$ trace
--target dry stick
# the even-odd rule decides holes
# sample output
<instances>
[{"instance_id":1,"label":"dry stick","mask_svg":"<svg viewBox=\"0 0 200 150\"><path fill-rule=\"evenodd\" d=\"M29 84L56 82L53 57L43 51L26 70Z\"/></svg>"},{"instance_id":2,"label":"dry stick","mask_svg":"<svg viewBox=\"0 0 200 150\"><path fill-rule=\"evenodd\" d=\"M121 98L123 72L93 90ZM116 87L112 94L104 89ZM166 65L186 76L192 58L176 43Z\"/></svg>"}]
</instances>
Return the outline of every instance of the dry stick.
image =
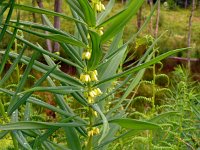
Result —
<instances>
[{"instance_id":1,"label":"dry stick","mask_svg":"<svg viewBox=\"0 0 200 150\"><path fill-rule=\"evenodd\" d=\"M55 12L61 13L61 9L62 1L60 0L55 0L54 9ZM54 16L54 27L58 29L60 29L60 17L56 16ZM54 50L52 51L57 52L58 52L60 48L60 46L58 42L55 42L54 45Z\"/></svg>"},{"instance_id":2,"label":"dry stick","mask_svg":"<svg viewBox=\"0 0 200 150\"><path fill-rule=\"evenodd\" d=\"M142 22L142 7L140 7L139 12L137 14L137 25L138 31L140 29Z\"/></svg>"},{"instance_id":3,"label":"dry stick","mask_svg":"<svg viewBox=\"0 0 200 150\"><path fill-rule=\"evenodd\" d=\"M158 0L158 5L157 12L156 25L155 34L154 35L156 39L158 35L159 24L160 18L160 0Z\"/></svg>"},{"instance_id":4,"label":"dry stick","mask_svg":"<svg viewBox=\"0 0 200 150\"><path fill-rule=\"evenodd\" d=\"M191 39L192 25L192 18L194 13L195 5L195 0L192 0L192 6L191 13L189 17L189 28L188 35L187 44L189 48L191 45ZM187 53L188 65L188 69L190 73L191 66L191 62L190 57L191 54L189 50Z\"/></svg>"},{"instance_id":5,"label":"dry stick","mask_svg":"<svg viewBox=\"0 0 200 150\"><path fill-rule=\"evenodd\" d=\"M50 40L48 39L46 39L46 43L48 51L51 52L52 52L52 45ZM37 0L37 3L40 8L43 8L43 5L42 0ZM43 17L42 18L42 23L45 24L45 21ZM47 30L46 32L45 30L45 34L48 34Z\"/></svg>"},{"instance_id":6,"label":"dry stick","mask_svg":"<svg viewBox=\"0 0 200 150\"><path fill-rule=\"evenodd\" d=\"M150 19L150 33L153 34L153 15ZM151 12L153 9L153 0L149 0L150 8Z\"/></svg>"},{"instance_id":7,"label":"dry stick","mask_svg":"<svg viewBox=\"0 0 200 150\"><path fill-rule=\"evenodd\" d=\"M185 10L188 6L188 0L185 0Z\"/></svg>"},{"instance_id":8,"label":"dry stick","mask_svg":"<svg viewBox=\"0 0 200 150\"><path fill-rule=\"evenodd\" d=\"M188 58L178 57L170 57L167 59L171 59L176 61L180 61L187 62L188 60ZM200 59L198 58L190 58L190 62L200 62Z\"/></svg>"},{"instance_id":9,"label":"dry stick","mask_svg":"<svg viewBox=\"0 0 200 150\"><path fill-rule=\"evenodd\" d=\"M32 14L33 18L33 22L36 23L37 22L36 18L36 14L33 12ZM35 7L35 0L32 0L32 6Z\"/></svg>"}]
</instances>

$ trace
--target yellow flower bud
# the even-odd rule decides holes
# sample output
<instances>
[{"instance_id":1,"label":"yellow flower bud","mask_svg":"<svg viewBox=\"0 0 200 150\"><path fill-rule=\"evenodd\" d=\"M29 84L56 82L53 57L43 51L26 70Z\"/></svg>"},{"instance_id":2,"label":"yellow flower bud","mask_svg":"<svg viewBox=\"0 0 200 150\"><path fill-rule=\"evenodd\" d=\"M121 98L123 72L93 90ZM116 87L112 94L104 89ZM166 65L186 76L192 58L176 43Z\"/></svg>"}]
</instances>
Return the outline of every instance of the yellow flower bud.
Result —
<instances>
[{"instance_id":1,"label":"yellow flower bud","mask_svg":"<svg viewBox=\"0 0 200 150\"><path fill-rule=\"evenodd\" d=\"M53 54L55 54L59 56L60 56L60 52L58 51Z\"/></svg>"},{"instance_id":2,"label":"yellow flower bud","mask_svg":"<svg viewBox=\"0 0 200 150\"><path fill-rule=\"evenodd\" d=\"M93 114L96 118L98 115L96 111L93 111Z\"/></svg>"},{"instance_id":3,"label":"yellow flower bud","mask_svg":"<svg viewBox=\"0 0 200 150\"><path fill-rule=\"evenodd\" d=\"M85 76L85 82L90 82L91 80L90 76L87 74Z\"/></svg>"},{"instance_id":4,"label":"yellow flower bud","mask_svg":"<svg viewBox=\"0 0 200 150\"><path fill-rule=\"evenodd\" d=\"M99 35L102 36L104 34L102 30L99 30Z\"/></svg>"},{"instance_id":5,"label":"yellow flower bud","mask_svg":"<svg viewBox=\"0 0 200 150\"><path fill-rule=\"evenodd\" d=\"M105 9L105 7L102 3L101 5L101 10L104 11Z\"/></svg>"},{"instance_id":6,"label":"yellow flower bud","mask_svg":"<svg viewBox=\"0 0 200 150\"><path fill-rule=\"evenodd\" d=\"M88 136L93 136L94 135L93 130L89 131L88 132Z\"/></svg>"},{"instance_id":7,"label":"yellow flower bud","mask_svg":"<svg viewBox=\"0 0 200 150\"><path fill-rule=\"evenodd\" d=\"M89 92L89 95L93 98L97 96L96 92L93 90Z\"/></svg>"},{"instance_id":8,"label":"yellow flower bud","mask_svg":"<svg viewBox=\"0 0 200 150\"><path fill-rule=\"evenodd\" d=\"M89 40L90 39L90 35L88 33L87 35L87 39Z\"/></svg>"},{"instance_id":9,"label":"yellow flower bud","mask_svg":"<svg viewBox=\"0 0 200 150\"><path fill-rule=\"evenodd\" d=\"M98 75L98 74L97 70L95 70L92 72L96 75Z\"/></svg>"},{"instance_id":10,"label":"yellow flower bud","mask_svg":"<svg viewBox=\"0 0 200 150\"><path fill-rule=\"evenodd\" d=\"M100 27L98 30L99 35L102 36L104 32L103 31L103 27Z\"/></svg>"},{"instance_id":11,"label":"yellow flower bud","mask_svg":"<svg viewBox=\"0 0 200 150\"><path fill-rule=\"evenodd\" d=\"M91 81L98 81L97 74L98 76L97 70L93 70L95 71L91 71L89 72L91 79Z\"/></svg>"},{"instance_id":12,"label":"yellow flower bud","mask_svg":"<svg viewBox=\"0 0 200 150\"><path fill-rule=\"evenodd\" d=\"M87 74L81 74L80 77L80 81L84 82L85 83L92 81L91 80L90 76Z\"/></svg>"},{"instance_id":13,"label":"yellow flower bud","mask_svg":"<svg viewBox=\"0 0 200 150\"><path fill-rule=\"evenodd\" d=\"M96 88L95 91L96 92L98 96L102 94L102 91L98 88Z\"/></svg>"},{"instance_id":14,"label":"yellow flower bud","mask_svg":"<svg viewBox=\"0 0 200 150\"><path fill-rule=\"evenodd\" d=\"M90 104L94 103L94 101L93 97L89 96L88 97L88 103Z\"/></svg>"},{"instance_id":15,"label":"yellow flower bud","mask_svg":"<svg viewBox=\"0 0 200 150\"><path fill-rule=\"evenodd\" d=\"M80 81L84 82L84 76L86 75L82 74L80 76Z\"/></svg>"},{"instance_id":16,"label":"yellow flower bud","mask_svg":"<svg viewBox=\"0 0 200 150\"><path fill-rule=\"evenodd\" d=\"M96 10L100 12L101 10L101 6L98 4L96 4L95 7Z\"/></svg>"},{"instance_id":17,"label":"yellow flower bud","mask_svg":"<svg viewBox=\"0 0 200 150\"><path fill-rule=\"evenodd\" d=\"M100 132L99 128L95 128L94 127L93 132L95 135L100 133Z\"/></svg>"},{"instance_id":18,"label":"yellow flower bud","mask_svg":"<svg viewBox=\"0 0 200 150\"><path fill-rule=\"evenodd\" d=\"M91 53L89 52L83 52L82 55L82 59L85 60L85 59L88 60L91 58Z\"/></svg>"},{"instance_id":19,"label":"yellow flower bud","mask_svg":"<svg viewBox=\"0 0 200 150\"><path fill-rule=\"evenodd\" d=\"M99 134L100 132L99 128L94 127L94 128L91 129L93 130L88 131L88 136L93 136Z\"/></svg>"},{"instance_id":20,"label":"yellow flower bud","mask_svg":"<svg viewBox=\"0 0 200 150\"><path fill-rule=\"evenodd\" d=\"M96 75L92 74L91 77L91 81L98 81L98 79Z\"/></svg>"}]
</instances>

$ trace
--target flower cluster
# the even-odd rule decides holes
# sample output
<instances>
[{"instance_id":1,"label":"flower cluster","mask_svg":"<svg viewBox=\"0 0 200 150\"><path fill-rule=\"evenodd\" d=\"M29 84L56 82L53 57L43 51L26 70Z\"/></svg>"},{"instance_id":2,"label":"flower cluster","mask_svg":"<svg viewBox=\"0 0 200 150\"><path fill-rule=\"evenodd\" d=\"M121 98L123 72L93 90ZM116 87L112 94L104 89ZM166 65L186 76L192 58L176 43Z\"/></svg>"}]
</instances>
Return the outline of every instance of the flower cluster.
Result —
<instances>
[{"instance_id":1,"label":"flower cluster","mask_svg":"<svg viewBox=\"0 0 200 150\"><path fill-rule=\"evenodd\" d=\"M96 89L91 90L86 94L85 95L87 98L88 99L88 103L94 103L94 99L102 94L101 90L98 88L94 88Z\"/></svg>"},{"instance_id":2,"label":"flower cluster","mask_svg":"<svg viewBox=\"0 0 200 150\"><path fill-rule=\"evenodd\" d=\"M98 88L94 88L96 89L89 90L89 92L85 92L84 95L88 100L88 103L91 103L89 104L94 103L94 99L102 94L102 91Z\"/></svg>"},{"instance_id":3,"label":"flower cluster","mask_svg":"<svg viewBox=\"0 0 200 150\"><path fill-rule=\"evenodd\" d=\"M95 71L90 71L87 73L82 73L80 76L80 81L84 83L88 83L94 81L98 81L97 74L98 76L97 70L93 70Z\"/></svg>"},{"instance_id":4,"label":"flower cluster","mask_svg":"<svg viewBox=\"0 0 200 150\"><path fill-rule=\"evenodd\" d=\"M93 136L99 134L100 132L99 128L95 127L93 127L92 130L91 129L88 133L88 136Z\"/></svg>"},{"instance_id":5,"label":"flower cluster","mask_svg":"<svg viewBox=\"0 0 200 150\"><path fill-rule=\"evenodd\" d=\"M105 10L105 6L100 2L102 1L96 0L92 0L92 5L94 9L98 12L101 12Z\"/></svg>"},{"instance_id":6,"label":"flower cluster","mask_svg":"<svg viewBox=\"0 0 200 150\"><path fill-rule=\"evenodd\" d=\"M84 83L86 83L98 81L97 74L98 76L98 74L97 70L93 70L95 71L89 71L86 73L82 73L80 76L80 81ZM90 88L92 87L88 88L88 91L84 93L84 96L88 99L88 103L94 103L94 99L102 94L102 91L98 88Z\"/></svg>"}]
</instances>

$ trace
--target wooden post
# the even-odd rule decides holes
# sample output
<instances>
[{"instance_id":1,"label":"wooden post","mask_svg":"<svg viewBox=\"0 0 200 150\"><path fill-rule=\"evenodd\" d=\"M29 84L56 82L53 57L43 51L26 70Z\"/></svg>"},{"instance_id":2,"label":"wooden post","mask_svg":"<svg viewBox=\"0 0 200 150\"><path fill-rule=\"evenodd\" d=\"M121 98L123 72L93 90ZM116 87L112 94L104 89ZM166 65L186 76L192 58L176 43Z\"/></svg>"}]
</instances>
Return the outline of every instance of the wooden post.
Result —
<instances>
[{"instance_id":1,"label":"wooden post","mask_svg":"<svg viewBox=\"0 0 200 150\"><path fill-rule=\"evenodd\" d=\"M55 0L54 9L55 12L61 13L61 9L62 1L60 0ZM54 16L54 27L58 29L60 29L60 17L56 16ZM60 46L58 42L55 42L54 45L54 49L53 50L54 52L58 52L60 48Z\"/></svg>"},{"instance_id":2,"label":"wooden post","mask_svg":"<svg viewBox=\"0 0 200 150\"><path fill-rule=\"evenodd\" d=\"M52 52L52 45L50 40L48 39L46 39L46 43L48 51ZM37 0L37 3L40 8L43 8L43 5L42 0ZM42 16L42 22L45 26L45 21ZM46 32L45 30L45 34L48 34L47 30Z\"/></svg>"},{"instance_id":3,"label":"wooden post","mask_svg":"<svg viewBox=\"0 0 200 150\"><path fill-rule=\"evenodd\" d=\"M158 0L158 6L157 11L156 24L155 34L154 35L156 39L158 35L159 26L160 16L160 0Z\"/></svg>"},{"instance_id":4,"label":"wooden post","mask_svg":"<svg viewBox=\"0 0 200 150\"><path fill-rule=\"evenodd\" d=\"M194 13L195 5L195 0L192 0L192 5L191 12L189 18L189 22L188 27L189 25L188 35L187 44L189 48L191 45L191 40L192 26L192 18ZM190 73L191 64L190 59L191 52L190 49L187 53L188 65L188 69Z\"/></svg>"}]
</instances>

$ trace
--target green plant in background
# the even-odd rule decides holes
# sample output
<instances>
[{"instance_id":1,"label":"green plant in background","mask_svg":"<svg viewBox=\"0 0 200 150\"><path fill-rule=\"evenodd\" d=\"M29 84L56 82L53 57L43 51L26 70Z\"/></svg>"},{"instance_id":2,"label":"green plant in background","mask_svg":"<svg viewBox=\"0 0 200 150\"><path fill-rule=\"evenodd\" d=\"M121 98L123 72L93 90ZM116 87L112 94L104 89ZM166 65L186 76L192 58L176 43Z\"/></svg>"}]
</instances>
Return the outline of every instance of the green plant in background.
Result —
<instances>
[{"instance_id":1,"label":"green plant in background","mask_svg":"<svg viewBox=\"0 0 200 150\"><path fill-rule=\"evenodd\" d=\"M13 144L15 149L69 149L77 150L82 149L107 149L110 143L122 137L129 136L133 136L143 130L157 130L162 128L152 120L138 120L126 118L126 108L129 104L125 103L127 97L139 83L143 75L146 68L169 56L186 49L173 50L159 56L155 56L154 46L160 38L156 39L137 63L137 65L119 73L118 74L117 70L127 50L128 45L134 40L146 25L153 13L152 12L140 30L136 33L125 43L123 41L123 28L136 13L143 3L143 0L139 1L135 0L129 1L123 10L108 19L107 17L116 1L110 0L106 7L98 0L93 0L90 2L87 0L66 0L65 2L69 5L72 16L68 16L48 10L24 5L16 4L14 0L11 0L7 3L1 0L0 5L2 8L0 15L4 15L6 10L9 10L5 20L1 26L0 41L4 38L5 33L11 35L11 41L5 51L1 52L3 56L0 66L0 91L10 96L10 102L6 110L1 100L0 106L1 121L0 130L0 140L8 135L12 136ZM67 59L47 51L38 44L27 40L23 37L16 34L18 30L57 42L58 42L69 58ZM20 14L17 20L11 20L13 9L21 10L41 14L47 25L44 25L20 20ZM53 28L47 16L49 15L61 17L75 23L75 31L74 36L64 31ZM49 109L57 113L57 117L55 122L39 121L33 118L34 105ZM20 78L15 90L6 89L6 83L14 70L20 62L26 65L26 67ZM33 93L37 91L43 92L46 91L54 95L55 99L56 107L38 99ZM53 59L75 67L78 73L73 77L61 71ZM24 87L32 70L44 74L28 90ZM15 39L24 44L18 52L11 52L11 48ZM5 75L1 74L9 57L15 60L12 65ZM24 56L24 52L28 46L34 51L31 57ZM46 65L36 60L40 57L45 57ZM70 106L77 102L79 111ZM43 82L48 82L48 86L41 86ZM54 139L56 133L63 133L59 136ZM13 31L8 30L8 27L14 27ZM103 45L107 45L107 49L103 49ZM48 30L49 34L43 32ZM121 88L126 86L126 90ZM119 91L121 95L117 97ZM25 26L22 29L21 25ZM67 94L67 99L64 98Z\"/></svg>"},{"instance_id":2,"label":"green plant in background","mask_svg":"<svg viewBox=\"0 0 200 150\"><path fill-rule=\"evenodd\" d=\"M172 130L168 133L171 133L168 135L170 135L168 140L178 148L183 149L195 149L193 150L200 148L200 132L199 128L200 122L199 124L200 116L199 118L200 113L199 90L199 84L191 81L191 80L188 73L187 74L187 70L179 66L174 72L174 77L172 81L172 87L173 95L172 93L173 103L173 110L178 112L179 114L176 118L176 116L172 117L170 121L173 125ZM170 141L173 139L178 139L174 141Z\"/></svg>"},{"instance_id":3,"label":"green plant in background","mask_svg":"<svg viewBox=\"0 0 200 150\"><path fill-rule=\"evenodd\" d=\"M177 7L176 2L173 0L167 0L166 3L167 1L167 5L168 9L173 10L175 10Z\"/></svg>"},{"instance_id":4,"label":"green plant in background","mask_svg":"<svg viewBox=\"0 0 200 150\"><path fill-rule=\"evenodd\" d=\"M159 73L159 72L162 68L162 64L163 63L159 62L158 63L151 66L146 70L146 74L143 80L140 81L137 87L132 93L127 100L128 104L126 108L129 117L134 118L138 118L148 120L153 120L156 122L159 120L163 120L166 116L171 115L172 112L167 111L163 111L170 106L166 103L167 97L167 93L171 92L168 86L169 86L169 79L167 75ZM128 138L123 141L123 145L122 147L126 149L132 148L133 149L158 149L167 148L169 147L165 147L158 144L159 140L154 140L155 136L152 131L145 131L131 139ZM146 36L139 38L136 39L135 49L136 47L136 50L139 46L141 51L142 49L148 49L154 42L154 38L150 35L146 35ZM157 46L153 46L153 53L152 58L155 58L158 54L159 52ZM165 113L164 116L162 116L162 113ZM161 126L164 124L160 124ZM145 91L147 92L142 92Z\"/></svg>"}]
</instances>

